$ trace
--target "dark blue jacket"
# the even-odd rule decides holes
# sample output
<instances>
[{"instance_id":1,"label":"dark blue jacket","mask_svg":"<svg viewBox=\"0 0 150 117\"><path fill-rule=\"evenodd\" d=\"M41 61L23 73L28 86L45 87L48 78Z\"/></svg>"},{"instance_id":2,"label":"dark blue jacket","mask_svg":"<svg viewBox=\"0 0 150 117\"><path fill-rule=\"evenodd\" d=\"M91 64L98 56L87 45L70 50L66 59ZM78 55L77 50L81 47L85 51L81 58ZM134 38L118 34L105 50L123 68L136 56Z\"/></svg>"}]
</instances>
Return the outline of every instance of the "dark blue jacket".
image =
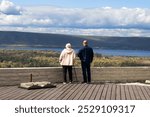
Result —
<instances>
[{"instance_id":1,"label":"dark blue jacket","mask_svg":"<svg viewBox=\"0 0 150 117\"><path fill-rule=\"evenodd\" d=\"M93 54L93 49L92 48L88 46L84 46L83 48L79 50L78 55L78 56L82 62L91 63L93 60L94 52Z\"/></svg>"}]
</instances>

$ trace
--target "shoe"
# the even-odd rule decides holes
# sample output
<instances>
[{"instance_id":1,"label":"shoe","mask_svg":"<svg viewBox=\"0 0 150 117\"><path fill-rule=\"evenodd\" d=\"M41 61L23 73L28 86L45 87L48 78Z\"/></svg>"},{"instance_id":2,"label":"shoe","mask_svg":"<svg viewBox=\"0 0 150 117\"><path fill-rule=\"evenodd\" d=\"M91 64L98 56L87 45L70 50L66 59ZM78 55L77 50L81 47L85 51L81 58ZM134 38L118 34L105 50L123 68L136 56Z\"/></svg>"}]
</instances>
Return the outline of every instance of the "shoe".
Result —
<instances>
[{"instance_id":1,"label":"shoe","mask_svg":"<svg viewBox=\"0 0 150 117\"><path fill-rule=\"evenodd\" d=\"M87 82L82 82L80 83L85 84Z\"/></svg>"},{"instance_id":2,"label":"shoe","mask_svg":"<svg viewBox=\"0 0 150 117\"><path fill-rule=\"evenodd\" d=\"M63 84L66 84L66 82L63 82Z\"/></svg>"},{"instance_id":3,"label":"shoe","mask_svg":"<svg viewBox=\"0 0 150 117\"><path fill-rule=\"evenodd\" d=\"M70 85L72 82L69 82Z\"/></svg>"}]
</instances>

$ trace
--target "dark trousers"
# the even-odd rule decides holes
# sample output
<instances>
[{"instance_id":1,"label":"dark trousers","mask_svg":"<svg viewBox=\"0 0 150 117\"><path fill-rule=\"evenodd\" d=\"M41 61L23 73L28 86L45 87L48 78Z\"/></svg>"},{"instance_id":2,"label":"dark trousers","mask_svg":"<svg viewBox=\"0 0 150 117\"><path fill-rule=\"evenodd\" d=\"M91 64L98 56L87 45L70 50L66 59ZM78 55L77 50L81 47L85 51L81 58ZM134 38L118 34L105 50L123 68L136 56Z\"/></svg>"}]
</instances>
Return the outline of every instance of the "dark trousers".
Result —
<instances>
[{"instance_id":1,"label":"dark trousers","mask_svg":"<svg viewBox=\"0 0 150 117\"><path fill-rule=\"evenodd\" d=\"M64 82L67 82L67 70L68 72L69 78L69 82L72 82L72 66L62 66L63 68L63 70Z\"/></svg>"},{"instance_id":2,"label":"dark trousers","mask_svg":"<svg viewBox=\"0 0 150 117\"><path fill-rule=\"evenodd\" d=\"M85 82L90 83L91 81L91 75L90 64L91 63L81 62L82 70L83 78L83 82Z\"/></svg>"}]
</instances>

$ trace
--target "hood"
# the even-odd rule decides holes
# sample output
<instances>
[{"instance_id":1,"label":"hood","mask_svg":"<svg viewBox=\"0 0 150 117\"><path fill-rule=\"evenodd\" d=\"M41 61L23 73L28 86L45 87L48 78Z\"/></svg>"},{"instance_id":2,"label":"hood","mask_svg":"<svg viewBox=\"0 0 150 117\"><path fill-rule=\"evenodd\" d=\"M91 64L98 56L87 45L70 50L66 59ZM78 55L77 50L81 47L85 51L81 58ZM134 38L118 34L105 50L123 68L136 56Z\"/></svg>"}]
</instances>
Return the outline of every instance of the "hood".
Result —
<instances>
[{"instance_id":1,"label":"hood","mask_svg":"<svg viewBox=\"0 0 150 117\"><path fill-rule=\"evenodd\" d=\"M71 54L73 51L74 50L70 48L66 48L68 49L65 49L65 51L67 54Z\"/></svg>"}]
</instances>

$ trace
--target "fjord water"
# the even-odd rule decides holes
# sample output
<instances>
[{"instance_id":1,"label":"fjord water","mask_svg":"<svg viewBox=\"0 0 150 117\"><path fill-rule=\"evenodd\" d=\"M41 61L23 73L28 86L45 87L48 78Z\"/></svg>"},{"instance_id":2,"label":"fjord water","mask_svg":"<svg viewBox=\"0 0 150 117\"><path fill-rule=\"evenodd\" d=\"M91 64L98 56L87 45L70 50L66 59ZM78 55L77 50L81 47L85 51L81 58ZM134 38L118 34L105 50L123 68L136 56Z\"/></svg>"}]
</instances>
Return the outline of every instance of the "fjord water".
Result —
<instances>
[{"instance_id":1,"label":"fjord water","mask_svg":"<svg viewBox=\"0 0 150 117\"><path fill-rule=\"evenodd\" d=\"M150 57L150 51L140 50L121 50L107 49L99 49L95 48L93 49L94 53L100 54L106 56L130 56L145 57ZM61 51L63 49L59 48L51 48L51 50L57 51ZM75 49L75 50L77 53L79 49Z\"/></svg>"},{"instance_id":2,"label":"fjord water","mask_svg":"<svg viewBox=\"0 0 150 117\"><path fill-rule=\"evenodd\" d=\"M116 49L118 50L114 49L106 49L94 48L93 51L94 49L94 53L100 54L106 56L130 56L145 57L150 57L150 50L122 50ZM64 48L53 48L37 47L24 47L26 46L20 47L22 46L16 47L7 46L5 47L6 46L1 46L0 49L15 50L49 50L61 52L63 49ZM75 51L78 52L79 48L75 48Z\"/></svg>"}]
</instances>

